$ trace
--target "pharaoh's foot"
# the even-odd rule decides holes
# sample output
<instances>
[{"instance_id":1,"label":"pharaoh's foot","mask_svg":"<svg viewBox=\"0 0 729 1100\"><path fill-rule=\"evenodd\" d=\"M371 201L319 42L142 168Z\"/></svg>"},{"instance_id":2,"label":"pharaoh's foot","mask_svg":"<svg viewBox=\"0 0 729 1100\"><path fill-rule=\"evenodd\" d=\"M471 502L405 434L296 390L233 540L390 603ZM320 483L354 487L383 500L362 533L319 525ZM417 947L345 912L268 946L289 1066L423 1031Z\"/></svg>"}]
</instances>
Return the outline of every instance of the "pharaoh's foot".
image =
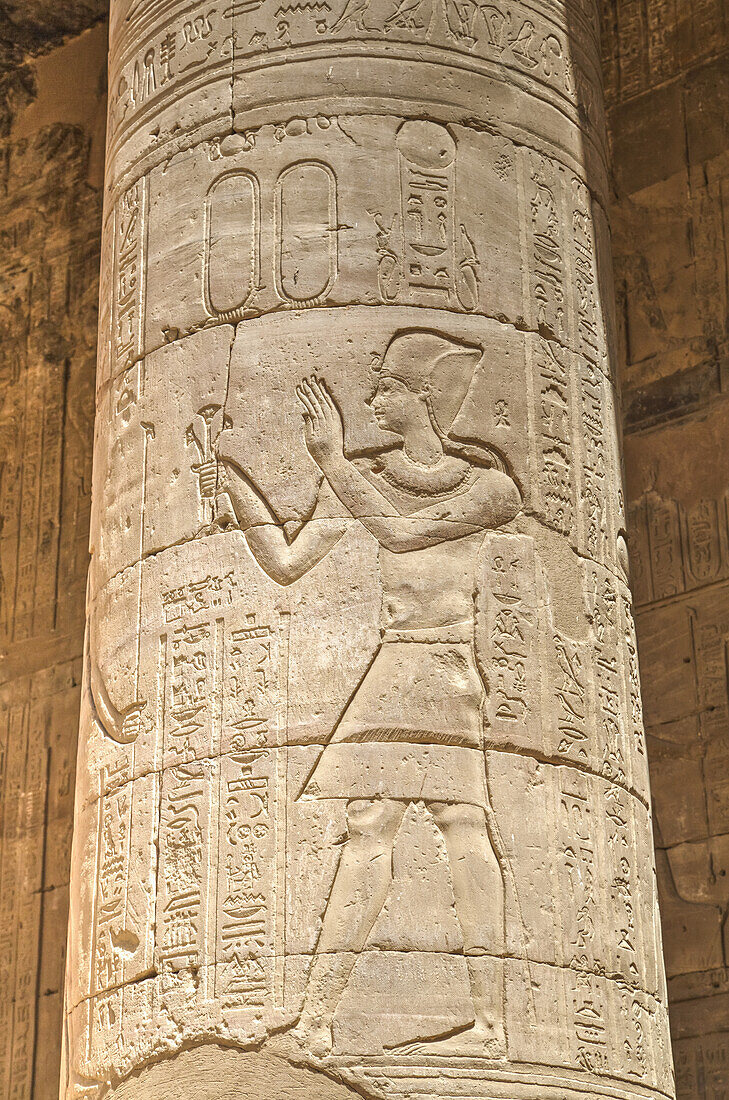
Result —
<instances>
[{"instance_id":1,"label":"pharaoh's foot","mask_svg":"<svg viewBox=\"0 0 729 1100\"><path fill-rule=\"evenodd\" d=\"M470 1028L445 1036L413 1041L388 1048L394 1052L405 1054L416 1054L441 1057L483 1057L496 1060L506 1059L506 1040L503 1025L476 1021Z\"/></svg>"}]
</instances>

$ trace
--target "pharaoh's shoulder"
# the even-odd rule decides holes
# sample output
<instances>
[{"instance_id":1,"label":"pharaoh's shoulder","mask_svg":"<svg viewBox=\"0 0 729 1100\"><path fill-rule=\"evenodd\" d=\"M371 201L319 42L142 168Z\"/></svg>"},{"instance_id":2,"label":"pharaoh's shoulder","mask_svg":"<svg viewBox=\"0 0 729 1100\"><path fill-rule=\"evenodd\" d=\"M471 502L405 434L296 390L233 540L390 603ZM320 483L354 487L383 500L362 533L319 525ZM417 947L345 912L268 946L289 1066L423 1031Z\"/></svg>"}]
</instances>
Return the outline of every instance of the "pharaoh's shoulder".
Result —
<instances>
[{"instance_id":1,"label":"pharaoh's shoulder","mask_svg":"<svg viewBox=\"0 0 729 1100\"><path fill-rule=\"evenodd\" d=\"M523 505L522 495L516 482L507 472L493 467L483 467L475 469L466 499L462 501L465 511L477 510L489 527L502 525L509 522L519 514Z\"/></svg>"}]
</instances>

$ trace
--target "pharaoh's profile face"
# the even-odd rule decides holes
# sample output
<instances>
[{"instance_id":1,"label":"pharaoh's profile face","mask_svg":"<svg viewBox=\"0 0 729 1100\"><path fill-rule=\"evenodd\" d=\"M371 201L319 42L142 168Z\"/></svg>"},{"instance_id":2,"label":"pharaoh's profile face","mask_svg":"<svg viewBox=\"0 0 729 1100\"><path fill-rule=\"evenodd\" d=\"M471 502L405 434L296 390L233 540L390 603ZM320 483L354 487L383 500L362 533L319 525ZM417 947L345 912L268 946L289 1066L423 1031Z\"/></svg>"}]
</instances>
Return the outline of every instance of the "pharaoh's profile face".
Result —
<instances>
[{"instance_id":1,"label":"pharaoh's profile face","mask_svg":"<svg viewBox=\"0 0 729 1100\"><path fill-rule=\"evenodd\" d=\"M379 427L383 430L402 436L406 435L410 427L422 422L422 415L426 410L425 395L414 392L399 376L397 348L393 347L388 350L379 373L376 390L369 402L372 408Z\"/></svg>"},{"instance_id":2,"label":"pharaoh's profile face","mask_svg":"<svg viewBox=\"0 0 729 1100\"><path fill-rule=\"evenodd\" d=\"M400 379L384 374L379 378L376 390L370 402L379 427L384 430L403 436L413 416L413 405L419 400Z\"/></svg>"}]
</instances>

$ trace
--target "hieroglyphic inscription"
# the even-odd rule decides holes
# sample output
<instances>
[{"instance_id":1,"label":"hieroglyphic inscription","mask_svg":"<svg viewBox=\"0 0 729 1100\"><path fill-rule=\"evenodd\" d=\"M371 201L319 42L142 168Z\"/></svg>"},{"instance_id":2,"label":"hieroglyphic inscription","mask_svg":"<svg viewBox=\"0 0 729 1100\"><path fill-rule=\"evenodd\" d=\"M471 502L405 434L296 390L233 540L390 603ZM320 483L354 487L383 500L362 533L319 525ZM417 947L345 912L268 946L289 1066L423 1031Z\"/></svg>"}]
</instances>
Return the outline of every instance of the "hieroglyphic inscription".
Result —
<instances>
[{"instance_id":1,"label":"hieroglyphic inscription","mask_svg":"<svg viewBox=\"0 0 729 1100\"><path fill-rule=\"evenodd\" d=\"M175 588L163 591L161 595L166 623L174 623L210 609L230 606L233 594L237 588L237 580L231 569L224 576L208 575L198 580L194 580Z\"/></svg>"},{"instance_id":2,"label":"hieroglyphic inscription","mask_svg":"<svg viewBox=\"0 0 729 1100\"><path fill-rule=\"evenodd\" d=\"M539 479L540 509L546 523L555 530L569 536L573 534L574 518L574 497L573 446L571 355L553 342L539 337L533 356L532 368L534 375L535 398L539 415L538 453L536 465Z\"/></svg>"},{"instance_id":3,"label":"hieroglyphic inscription","mask_svg":"<svg viewBox=\"0 0 729 1100\"><path fill-rule=\"evenodd\" d=\"M369 211L375 226L378 286L382 302L409 302L474 311L481 305L480 261L473 236L460 213L456 199L457 185L457 145L449 130L432 122L419 120L404 122L396 134L397 164L400 199L399 208L386 213L379 210Z\"/></svg>"},{"instance_id":4,"label":"hieroglyphic inscription","mask_svg":"<svg viewBox=\"0 0 729 1100\"><path fill-rule=\"evenodd\" d=\"M726 1100L729 1095L729 1046L727 1042L726 1031L718 1032L680 1039L674 1043L673 1047L676 1066L676 1076L679 1096L698 1097L704 1100ZM695 1002L687 1004L688 1013L693 1013ZM687 1010L681 1007L682 1014Z\"/></svg>"},{"instance_id":5,"label":"hieroglyphic inscription","mask_svg":"<svg viewBox=\"0 0 729 1100\"><path fill-rule=\"evenodd\" d=\"M641 692L636 631L631 602L625 594L621 594L620 599L623 618L623 628L626 645L626 657L630 728L632 732L633 747L640 760L641 771L644 776L647 763L643 709Z\"/></svg>"},{"instance_id":6,"label":"hieroglyphic inscription","mask_svg":"<svg viewBox=\"0 0 729 1100\"><path fill-rule=\"evenodd\" d=\"M454 185L455 141L442 129L442 144L432 146L427 141L430 131L417 124L405 124L398 134L397 142L400 155L400 172L402 203L401 211L403 238L405 280L411 295L420 290L432 291L436 300L448 303L454 292L455 261L454 250Z\"/></svg>"},{"instance_id":7,"label":"hieroglyphic inscription","mask_svg":"<svg viewBox=\"0 0 729 1100\"><path fill-rule=\"evenodd\" d=\"M174 269L146 321L151 341L167 339L170 353L159 381L150 355L142 401L167 413L150 468L161 504L180 478L187 495L185 519L169 539L155 514L134 550L165 587L161 603L146 586L136 627L158 691L147 729L159 777L151 995L171 1050L213 1034L231 1045L294 1041L314 1065L358 1086L376 1062L379 1092L415 1096L420 1061L388 1045L387 1030L444 1059L446 1085L433 1072L426 1089L489 1090L489 1073L509 1071L520 1041L569 1082L623 1073L622 988L642 988L633 880L630 784L624 729L628 688L617 575L611 511L616 473L588 191L571 182L582 171L584 104L574 99L584 52L583 20L568 50L566 9L518 3L465 6L446 0L240 0L205 14L193 44L217 40L217 27L229 19L236 49L220 127L212 59L199 114L180 79L181 42L147 20L137 38L124 26L128 117L143 107L125 153L159 104L159 142L131 167L150 172L155 283ZM558 1019L547 1042L513 1007L521 995ZM223 323L236 324L210 360L202 340ZM152 1027L141 1023L138 1060L154 1058ZM180 135L170 138L168 104L180 93ZM288 682L287 612L292 610L292 685ZM618 911L615 935L602 911L611 902ZM109 1079L135 1069L109 1059ZM295 715L296 743L288 746L288 706ZM536 877L543 896L532 906L528 889Z\"/></svg>"},{"instance_id":8,"label":"hieroglyphic inscription","mask_svg":"<svg viewBox=\"0 0 729 1100\"><path fill-rule=\"evenodd\" d=\"M157 892L157 929L156 952L158 968L165 990L175 989L177 973L188 971L191 986L195 988L199 976L205 989L207 984L205 941L207 927L207 842L212 822L210 810L211 770L204 762L194 761L167 769L162 781L162 807L160 825L160 863ZM183 990L188 983L179 983Z\"/></svg>"},{"instance_id":9,"label":"hieroglyphic inscription","mask_svg":"<svg viewBox=\"0 0 729 1100\"><path fill-rule=\"evenodd\" d=\"M558 753L576 761L588 763L590 759L590 708L591 696L589 676L589 663L586 657L586 646L577 643L564 634L554 631L553 640L557 668L554 677L555 719Z\"/></svg>"},{"instance_id":10,"label":"hieroglyphic inscription","mask_svg":"<svg viewBox=\"0 0 729 1100\"><path fill-rule=\"evenodd\" d=\"M282 995L283 953L276 936L283 933L280 912L283 890L279 877L285 842L281 824L286 795L286 760L281 707L287 645L288 616L282 616L276 626L262 621L252 612L243 625L231 630L227 647L223 717L225 746L232 751L221 759L220 788L221 827L218 866L218 961L216 993L226 1005L243 1009L279 1003Z\"/></svg>"},{"instance_id":11,"label":"hieroglyphic inscription","mask_svg":"<svg viewBox=\"0 0 729 1100\"><path fill-rule=\"evenodd\" d=\"M536 325L559 338L564 337L567 314L565 251L563 233L564 218L562 208L562 174L556 164L545 157L530 152L527 159L527 176L526 185L529 214L529 232L531 247L530 263L531 281L529 298L536 312Z\"/></svg>"},{"instance_id":12,"label":"hieroglyphic inscription","mask_svg":"<svg viewBox=\"0 0 729 1100\"><path fill-rule=\"evenodd\" d=\"M570 1018L571 1056L575 1065L591 1072L605 1072L608 1068L608 1025L599 985L595 975L599 944L598 938L599 914L597 848L594 832L592 799L587 778L577 772L564 770L560 791L561 881L564 894L572 903L564 909L569 924L565 928L565 950L569 952L570 983L571 1003L567 1005Z\"/></svg>"},{"instance_id":13,"label":"hieroglyphic inscription","mask_svg":"<svg viewBox=\"0 0 729 1100\"><path fill-rule=\"evenodd\" d=\"M456 207L456 144L447 129L427 122L406 122L397 133L401 196L400 222L402 235L403 279L410 301L425 296L436 306L460 304L466 309L475 310L479 300L478 259L466 226L458 219Z\"/></svg>"},{"instance_id":14,"label":"hieroglyphic inscription","mask_svg":"<svg viewBox=\"0 0 729 1100\"><path fill-rule=\"evenodd\" d=\"M729 529L727 525L727 499L699 499L689 504L676 500L666 499L654 491L645 494L630 506L631 579L637 605L674 596L726 578L729 574Z\"/></svg>"},{"instance_id":15,"label":"hieroglyphic inscription","mask_svg":"<svg viewBox=\"0 0 729 1100\"><path fill-rule=\"evenodd\" d=\"M603 792L604 811L608 825L607 858L609 867L610 937L606 944L611 969L622 978L625 985L622 991L623 1007L626 1029L624 1047L627 1072L635 1079L647 1079L652 1070L653 1054L649 1033L654 1031L655 1003L641 984L641 977L651 967L651 959L645 954L646 942L640 913L645 911L641 904L647 894L641 897L641 883L636 871L638 853L636 846L636 806L624 790L608 783Z\"/></svg>"},{"instance_id":16,"label":"hieroglyphic inscription","mask_svg":"<svg viewBox=\"0 0 729 1100\"><path fill-rule=\"evenodd\" d=\"M685 524L689 573L699 585L707 584L717 579L721 566L721 552L719 510L719 501L703 499L697 502L685 511Z\"/></svg>"},{"instance_id":17,"label":"hieroglyphic inscription","mask_svg":"<svg viewBox=\"0 0 729 1100\"><path fill-rule=\"evenodd\" d=\"M0 1037L0 1086L9 1100L22 1100L32 1092L36 1036L38 971L40 963L37 950L41 929L40 921L43 866L36 854L41 850L48 773L44 763L46 747L34 728L30 706L22 703L0 709L0 993L0 1022L4 1025Z\"/></svg>"},{"instance_id":18,"label":"hieroglyphic inscription","mask_svg":"<svg viewBox=\"0 0 729 1100\"><path fill-rule=\"evenodd\" d=\"M583 181L573 176L572 188L573 279L577 300L576 318L577 324L578 351L593 365L602 367L605 360L605 342L598 293L594 236L589 192Z\"/></svg>"},{"instance_id":19,"label":"hieroglyphic inscription","mask_svg":"<svg viewBox=\"0 0 729 1100\"><path fill-rule=\"evenodd\" d=\"M93 1055L96 1042L107 1041L110 1033L118 1043L122 1024L122 988L124 976L124 952L127 947L125 926L129 865L132 795L130 765L128 757L120 757L115 765L101 770L100 777L100 796L98 802L98 837L95 904L93 921L89 995L90 999L89 1055Z\"/></svg>"},{"instance_id":20,"label":"hieroglyphic inscription","mask_svg":"<svg viewBox=\"0 0 729 1100\"><path fill-rule=\"evenodd\" d=\"M163 993L176 1013L187 1014L200 996L233 1010L271 1009L281 1002L283 970L281 906L283 902L282 853L285 841L280 820L285 808L286 770L283 701L288 619L277 615L274 623L261 620L256 612L242 616L235 606L240 596L235 578L206 577L163 595L165 617L173 628L159 640L164 673L164 769L161 787L155 955ZM223 611L228 620L194 617L213 608Z\"/></svg>"},{"instance_id":21,"label":"hieroglyphic inscription","mask_svg":"<svg viewBox=\"0 0 729 1100\"><path fill-rule=\"evenodd\" d=\"M635 919L635 909L632 893L633 863L631 811L628 794L615 785L606 785L604 795L606 816L609 822L608 844L611 860L611 915L615 930L613 942L610 946L615 962L616 972L622 973L634 981L638 975L636 956L637 933Z\"/></svg>"},{"instance_id":22,"label":"hieroglyphic inscription","mask_svg":"<svg viewBox=\"0 0 729 1100\"><path fill-rule=\"evenodd\" d=\"M540 676L538 650L541 625L535 597L537 590L537 575L533 543L529 539L505 535L491 535L486 541L483 553L484 587L477 617L476 649L489 682L487 735L499 744L522 743L525 739L536 745L541 742Z\"/></svg>"},{"instance_id":23,"label":"hieroglyphic inscription","mask_svg":"<svg viewBox=\"0 0 729 1100\"><path fill-rule=\"evenodd\" d=\"M650 525L649 532L654 583L663 597L676 595L682 589L682 559L678 507L674 501L656 501L650 513L649 521Z\"/></svg>"},{"instance_id":24,"label":"hieroglyphic inscription","mask_svg":"<svg viewBox=\"0 0 729 1100\"><path fill-rule=\"evenodd\" d=\"M612 554L608 515L607 474L611 465L615 427L613 406L606 376L605 334L599 302L594 237L589 193L583 182L575 177L572 181L571 200L573 240L572 255L572 276L575 293L575 337L579 358L579 384L581 396L581 437L582 448L581 489L583 501L582 544L592 560L604 561Z\"/></svg>"},{"instance_id":25,"label":"hieroglyphic inscription","mask_svg":"<svg viewBox=\"0 0 729 1100\"><path fill-rule=\"evenodd\" d=\"M620 630L620 610L614 582L606 571L594 569L590 574L588 613L593 631L593 652L598 729L601 736L597 744L598 764L602 775L620 783L626 782L626 756L624 740L623 695L624 686L619 644Z\"/></svg>"},{"instance_id":26,"label":"hieroglyphic inscription","mask_svg":"<svg viewBox=\"0 0 729 1100\"><path fill-rule=\"evenodd\" d=\"M729 693L729 618L724 615L711 621L697 624L695 631L698 700L702 733L707 742L718 744L725 738Z\"/></svg>"},{"instance_id":27,"label":"hieroglyphic inscription","mask_svg":"<svg viewBox=\"0 0 729 1100\"><path fill-rule=\"evenodd\" d=\"M198 759L210 753L214 726L217 646L220 621L188 626L184 624L176 628L168 638L171 654L169 685L169 722L165 724L165 755L176 762Z\"/></svg>"},{"instance_id":28,"label":"hieroglyphic inscription","mask_svg":"<svg viewBox=\"0 0 729 1100\"><path fill-rule=\"evenodd\" d=\"M165 668L163 714L163 760L166 766L162 779L159 831L160 851L157 894L156 951L158 969L170 988L188 997L199 979L207 990L207 959L209 864L214 848L214 784L210 757L219 743L216 699L218 692L222 619L190 625L184 622L160 640ZM186 972L180 980L175 975Z\"/></svg>"},{"instance_id":29,"label":"hieroglyphic inscription","mask_svg":"<svg viewBox=\"0 0 729 1100\"><path fill-rule=\"evenodd\" d=\"M582 447L582 465L581 469L582 487L582 538L587 552L594 560L603 561L607 540L606 497L607 448L603 393L605 381L597 367L588 360L581 360L580 374Z\"/></svg>"},{"instance_id":30,"label":"hieroglyphic inscription","mask_svg":"<svg viewBox=\"0 0 729 1100\"><path fill-rule=\"evenodd\" d=\"M224 757L221 763L221 808L225 815L220 840L219 877L222 886L218 919L220 964L217 977L217 991L226 1003L250 1007L263 1005L272 985L269 971L274 961L271 954L272 888L268 866L271 862L273 841L270 808L270 754L268 749L252 749Z\"/></svg>"},{"instance_id":31,"label":"hieroglyphic inscription","mask_svg":"<svg viewBox=\"0 0 729 1100\"><path fill-rule=\"evenodd\" d=\"M122 194L115 210L115 241L112 316L112 375L128 370L142 353L146 252L145 245L147 194L147 181L144 177Z\"/></svg>"},{"instance_id":32,"label":"hieroglyphic inscription","mask_svg":"<svg viewBox=\"0 0 729 1100\"><path fill-rule=\"evenodd\" d=\"M109 130L112 138L120 128L129 123L141 108L158 94L175 86L180 80L195 74L207 65L208 61L220 54L225 44L224 22L215 6L208 4L201 4L180 15L176 21L161 27L121 70L112 89Z\"/></svg>"},{"instance_id":33,"label":"hieroglyphic inscription","mask_svg":"<svg viewBox=\"0 0 729 1100\"><path fill-rule=\"evenodd\" d=\"M239 36L243 55L279 48L291 48L307 42L319 43L361 38L393 44L413 42L496 62L542 82L566 99L574 94L576 81L575 65L561 28L546 18L538 16L533 7L518 3L461 5L451 0L390 0L385 5L366 0L344 0L281 4L279 0L272 0L274 24L266 26L267 6L260 0L252 0L236 7L243 19Z\"/></svg>"}]
</instances>

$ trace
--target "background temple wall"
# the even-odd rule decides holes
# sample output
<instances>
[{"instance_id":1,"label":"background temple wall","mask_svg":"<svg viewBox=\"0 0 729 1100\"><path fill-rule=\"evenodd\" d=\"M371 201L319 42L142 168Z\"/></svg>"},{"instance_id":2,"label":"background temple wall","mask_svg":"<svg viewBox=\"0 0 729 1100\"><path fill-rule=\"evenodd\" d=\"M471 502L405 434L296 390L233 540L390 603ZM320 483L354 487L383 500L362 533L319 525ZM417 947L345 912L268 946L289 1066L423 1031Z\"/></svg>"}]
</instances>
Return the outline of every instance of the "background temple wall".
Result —
<instances>
[{"instance_id":1,"label":"background temple wall","mask_svg":"<svg viewBox=\"0 0 729 1100\"><path fill-rule=\"evenodd\" d=\"M729 529L726 491L729 237L729 5L725 0L605 0L604 57L613 157L615 267L621 318L626 467L644 699L660 845L659 869L680 1098L714 1100L729 1095L729 931L729 699L726 656L729 631ZM0 1097L44 1098L57 1096L68 875L87 554L103 151L105 30L102 24L61 44L103 16L103 2L0 3L0 22L17 28L0 61L0 233L0 708Z\"/></svg>"},{"instance_id":2,"label":"background temple wall","mask_svg":"<svg viewBox=\"0 0 729 1100\"><path fill-rule=\"evenodd\" d=\"M16 56L7 44L0 105L0 517L0 693L0 1097L51 1099L58 1095L69 868L87 565L105 110L106 30L99 26L19 68L13 63L29 49L47 46L32 23L33 11L61 32L87 25L93 12L87 4L62 23L57 5L23 5L24 22ZM8 36L5 5L0 6L3 37Z\"/></svg>"},{"instance_id":3,"label":"background temple wall","mask_svg":"<svg viewBox=\"0 0 729 1100\"><path fill-rule=\"evenodd\" d=\"M656 829L659 880L678 1097L714 1100L729 1095L729 715L727 692L727 640L729 636L729 529L727 521L729 403L729 5L721 0L683 2L610 0L604 20L604 66L613 158L613 249L622 332L621 358L632 575Z\"/></svg>"}]
</instances>

